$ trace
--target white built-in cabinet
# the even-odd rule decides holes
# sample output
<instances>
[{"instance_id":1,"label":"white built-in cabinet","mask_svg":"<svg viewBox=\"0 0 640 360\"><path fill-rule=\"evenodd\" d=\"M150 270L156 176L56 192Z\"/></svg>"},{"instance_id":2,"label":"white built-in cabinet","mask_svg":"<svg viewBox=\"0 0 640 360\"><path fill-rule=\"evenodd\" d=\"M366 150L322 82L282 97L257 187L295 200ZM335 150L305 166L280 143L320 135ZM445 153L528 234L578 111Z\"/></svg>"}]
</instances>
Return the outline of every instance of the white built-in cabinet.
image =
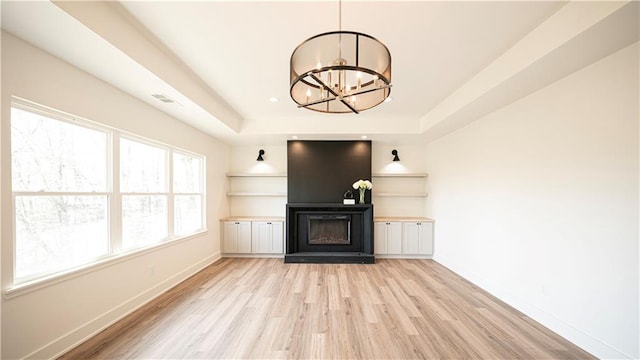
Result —
<instances>
[{"instance_id":1,"label":"white built-in cabinet","mask_svg":"<svg viewBox=\"0 0 640 360\"><path fill-rule=\"evenodd\" d=\"M402 223L395 221L374 221L374 248L375 254L400 254L402 247Z\"/></svg>"},{"instance_id":2,"label":"white built-in cabinet","mask_svg":"<svg viewBox=\"0 0 640 360\"><path fill-rule=\"evenodd\" d=\"M282 254L284 249L283 223L282 221L252 221L252 233L251 240L253 253L272 254Z\"/></svg>"},{"instance_id":3,"label":"white built-in cabinet","mask_svg":"<svg viewBox=\"0 0 640 360\"><path fill-rule=\"evenodd\" d=\"M390 218L378 218L374 220L374 250L376 256L385 257L416 258L427 258L433 256L433 220L425 218L416 219Z\"/></svg>"},{"instance_id":4,"label":"white built-in cabinet","mask_svg":"<svg viewBox=\"0 0 640 360\"><path fill-rule=\"evenodd\" d=\"M251 253L251 221L224 221L223 230L223 253L236 253L240 254L247 253Z\"/></svg>"},{"instance_id":5,"label":"white built-in cabinet","mask_svg":"<svg viewBox=\"0 0 640 360\"><path fill-rule=\"evenodd\" d=\"M223 255L250 255L254 254L267 255L283 255L284 251L284 220L279 218L269 219L262 219L258 218L252 219L244 217L240 219L227 218L222 220L222 226L223 230L222 239L222 251Z\"/></svg>"},{"instance_id":6,"label":"white built-in cabinet","mask_svg":"<svg viewBox=\"0 0 640 360\"><path fill-rule=\"evenodd\" d=\"M419 221L417 222L403 222L402 253L404 254L429 255L433 254L433 222L423 222Z\"/></svg>"}]
</instances>

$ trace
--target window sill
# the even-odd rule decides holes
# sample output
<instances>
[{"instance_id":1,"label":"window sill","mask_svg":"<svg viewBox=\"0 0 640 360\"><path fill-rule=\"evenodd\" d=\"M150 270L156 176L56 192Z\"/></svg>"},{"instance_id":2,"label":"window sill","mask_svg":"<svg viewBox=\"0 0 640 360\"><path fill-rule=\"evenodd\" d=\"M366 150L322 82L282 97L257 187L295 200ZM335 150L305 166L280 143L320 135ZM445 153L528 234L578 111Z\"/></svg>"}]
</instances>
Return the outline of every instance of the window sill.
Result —
<instances>
[{"instance_id":1,"label":"window sill","mask_svg":"<svg viewBox=\"0 0 640 360\"><path fill-rule=\"evenodd\" d=\"M90 263L34 280L18 284L7 288L3 290L3 298L10 299L44 288L105 268L133 258L154 252L158 250L178 244L207 234L209 230L203 230L196 233L157 244L124 252Z\"/></svg>"}]
</instances>

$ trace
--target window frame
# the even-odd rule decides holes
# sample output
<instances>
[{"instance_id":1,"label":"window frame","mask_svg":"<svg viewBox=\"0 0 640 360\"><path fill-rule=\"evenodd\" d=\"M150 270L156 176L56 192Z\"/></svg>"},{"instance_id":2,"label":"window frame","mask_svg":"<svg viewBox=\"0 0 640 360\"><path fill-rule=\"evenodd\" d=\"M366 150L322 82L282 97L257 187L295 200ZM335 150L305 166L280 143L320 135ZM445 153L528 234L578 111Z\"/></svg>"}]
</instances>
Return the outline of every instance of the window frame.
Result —
<instances>
[{"instance_id":1,"label":"window frame","mask_svg":"<svg viewBox=\"0 0 640 360\"><path fill-rule=\"evenodd\" d=\"M9 187L11 194L11 248L11 264L8 278L10 282L3 291L6 297L16 296L24 292L46 286L100 267L151 251L207 233L206 212L206 156L109 126L43 106L23 99L12 97L11 108L16 108L55 120L101 132L106 135L106 192L17 191L13 192L13 176L9 176ZM89 261L78 265L30 274L19 278L16 277L17 254L16 213L16 196L53 196L55 195L72 196L107 196L107 246L108 250L106 254L93 258ZM120 142L122 138L132 141L159 148L165 151L165 169L166 193L158 193L167 197L167 237L159 241L130 248L122 249L122 235L123 195L153 195L157 193L122 193L120 189ZM201 226L199 230L183 235L175 234L174 200L176 195L173 191L173 153L189 156L200 159L200 192L192 194L201 196ZM11 143L12 139L11 128L13 120L9 120L9 173L13 173L13 161Z\"/></svg>"}]
</instances>

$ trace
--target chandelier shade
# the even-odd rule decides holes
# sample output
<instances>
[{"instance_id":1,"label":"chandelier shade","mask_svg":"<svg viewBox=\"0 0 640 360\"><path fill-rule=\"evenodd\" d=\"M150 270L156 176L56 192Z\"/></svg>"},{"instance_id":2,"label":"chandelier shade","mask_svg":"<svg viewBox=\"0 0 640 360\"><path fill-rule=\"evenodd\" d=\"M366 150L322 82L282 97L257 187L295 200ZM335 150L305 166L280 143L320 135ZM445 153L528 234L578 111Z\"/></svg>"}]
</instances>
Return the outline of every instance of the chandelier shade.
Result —
<instances>
[{"instance_id":1,"label":"chandelier shade","mask_svg":"<svg viewBox=\"0 0 640 360\"><path fill-rule=\"evenodd\" d=\"M374 107L382 102L389 96L391 88L391 56L387 47L376 39L363 33L348 31L337 31L319 34L304 41L292 53L290 63L290 96L298 106L325 113L356 113Z\"/></svg>"}]
</instances>

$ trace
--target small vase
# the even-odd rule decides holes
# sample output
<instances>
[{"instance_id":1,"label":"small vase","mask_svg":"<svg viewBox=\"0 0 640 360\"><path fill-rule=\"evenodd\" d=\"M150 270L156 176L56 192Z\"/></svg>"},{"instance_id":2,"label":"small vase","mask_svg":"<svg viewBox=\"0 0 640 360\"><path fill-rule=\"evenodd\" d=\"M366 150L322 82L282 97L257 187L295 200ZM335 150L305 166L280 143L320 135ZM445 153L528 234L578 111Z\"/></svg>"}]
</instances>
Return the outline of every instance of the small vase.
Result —
<instances>
[{"instance_id":1,"label":"small vase","mask_svg":"<svg viewBox=\"0 0 640 360\"><path fill-rule=\"evenodd\" d=\"M365 189L361 188L359 190L360 199L359 197L359 203L361 204L365 204Z\"/></svg>"}]
</instances>

